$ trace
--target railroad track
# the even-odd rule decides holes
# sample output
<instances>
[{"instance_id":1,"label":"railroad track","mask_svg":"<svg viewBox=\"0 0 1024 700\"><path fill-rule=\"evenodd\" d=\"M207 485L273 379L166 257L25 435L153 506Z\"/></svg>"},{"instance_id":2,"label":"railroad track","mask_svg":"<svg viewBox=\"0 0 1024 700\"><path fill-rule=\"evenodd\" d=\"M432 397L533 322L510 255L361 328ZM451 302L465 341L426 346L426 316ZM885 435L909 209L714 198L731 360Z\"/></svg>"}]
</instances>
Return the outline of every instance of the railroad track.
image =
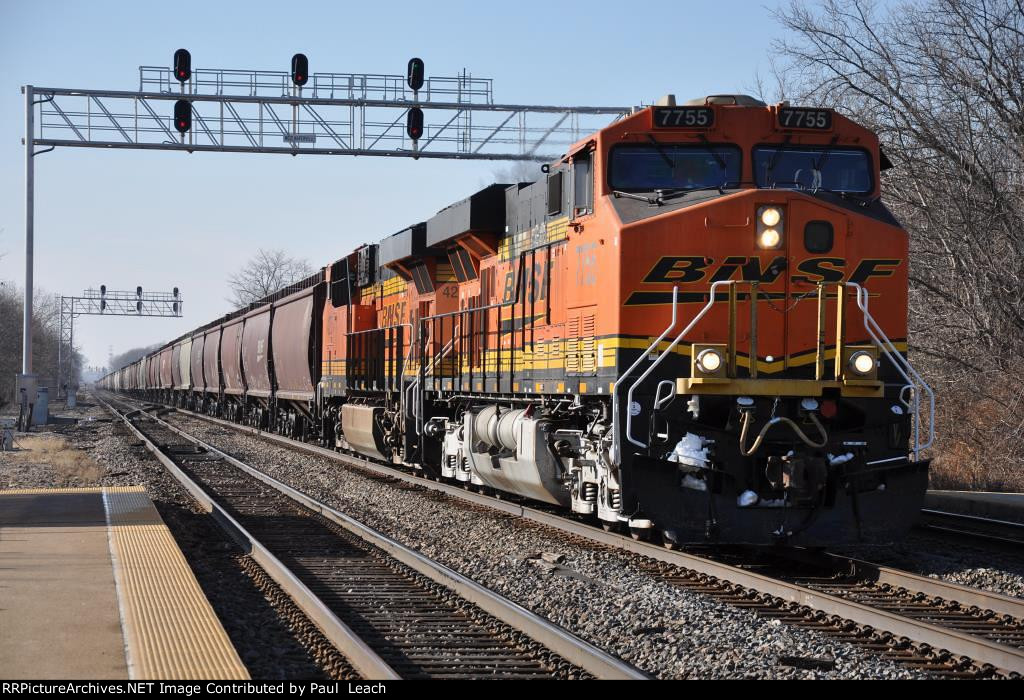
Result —
<instances>
[{"instance_id":1,"label":"railroad track","mask_svg":"<svg viewBox=\"0 0 1024 700\"><path fill-rule=\"evenodd\" d=\"M922 518L917 527L926 531L994 544L1019 552L1024 551L1024 523L1015 522L931 509L922 509Z\"/></svg>"},{"instance_id":2,"label":"railroad track","mask_svg":"<svg viewBox=\"0 0 1024 700\"><path fill-rule=\"evenodd\" d=\"M355 520L279 482L146 411L109 397L101 400L295 601L363 676L374 679L465 678L587 678L643 679L647 675L548 621Z\"/></svg>"},{"instance_id":3,"label":"railroad track","mask_svg":"<svg viewBox=\"0 0 1024 700\"><path fill-rule=\"evenodd\" d=\"M798 627L812 629L901 664L945 677L970 678L996 675L1018 677L1024 674L1024 601L857 560L833 556L800 558L751 556L749 551L712 555L670 550L649 543L639 542L545 510L467 490L378 463L177 408L178 413L256 436L277 444L329 458L358 469L373 478L390 481L401 480L465 502L469 507L497 510L558 533L578 544L633 553L639 557L638 564L659 579Z\"/></svg>"}]
</instances>

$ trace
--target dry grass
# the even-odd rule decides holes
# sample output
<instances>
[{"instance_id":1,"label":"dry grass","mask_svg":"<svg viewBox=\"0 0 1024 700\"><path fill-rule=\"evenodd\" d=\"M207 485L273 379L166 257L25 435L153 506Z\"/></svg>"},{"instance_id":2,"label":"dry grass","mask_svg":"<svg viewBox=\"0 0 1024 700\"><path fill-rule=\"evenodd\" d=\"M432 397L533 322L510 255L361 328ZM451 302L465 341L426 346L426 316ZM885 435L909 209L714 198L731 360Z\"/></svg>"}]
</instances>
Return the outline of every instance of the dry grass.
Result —
<instances>
[{"instance_id":1,"label":"dry grass","mask_svg":"<svg viewBox=\"0 0 1024 700\"><path fill-rule=\"evenodd\" d=\"M57 485L68 483L94 484L101 478L104 472L103 468L86 453L72 447L64 438L53 435L36 434L19 436L16 443L16 451L4 454L4 460L10 460L15 463L28 464L45 464L50 466L54 474Z\"/></svg>"}]
</instances>

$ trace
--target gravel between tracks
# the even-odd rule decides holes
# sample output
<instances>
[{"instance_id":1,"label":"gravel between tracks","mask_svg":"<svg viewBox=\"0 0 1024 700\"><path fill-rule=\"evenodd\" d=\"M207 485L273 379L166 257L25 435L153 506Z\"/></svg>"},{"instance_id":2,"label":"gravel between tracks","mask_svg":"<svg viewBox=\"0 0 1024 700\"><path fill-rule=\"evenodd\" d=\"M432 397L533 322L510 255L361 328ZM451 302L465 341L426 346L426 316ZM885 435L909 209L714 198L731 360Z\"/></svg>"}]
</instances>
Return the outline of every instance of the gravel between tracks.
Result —
<instances>
[{"instance_id":1,"label":"gravel between tracks","mask_svg":"<svg viewBox=\"0 0 1024 700\"><path fill-rule=\"evenodd\" d=\"M108 412L97 406L87 405L59 414L72 422L47 426L47 430L19 437L26 444L61 437L72 449L58 459L32 452L0 453L0 488L26 488L143 485L175 538L251 675L258 679L351 679L359 676L305 616L250 557L246 556L196 504L165 470L120 422L112 421Z\"/></svg>"},{"instance_id":2,"label":"gravel between tracks","mask_svg":"<svg viewBox=\"0 0 1024 700\"><path fill-rule=\"evenodd\" d=\"M472 578L647 671L665 678L908 678L919 674L814 633L794 628L716 602L704 596L663 583L636 568L629 556L573 545L530 524L497 513L469 510L454 500L370 478L326 458L301 453L189 417L172 415L164 418L258 468ZM780 665L780 656L835 659L833 671L806 670ZM556 567L545 561L540 554L565 557Z\"/></svg>"},{"instance_id":3,"label":"gravel between tracks","mask_svg":"<svg viewBox=\"0 0 1024 700\"><path fill-rule=\"evenodd\" d=\"M836 552L943 580L1019 598L1024 598L1024 553L1019 556L996 548L985 550L983 545L973 545L965 541L914 531L900 544L885 548L879 547L847 548Z\"/></svg>"}]
</instances>

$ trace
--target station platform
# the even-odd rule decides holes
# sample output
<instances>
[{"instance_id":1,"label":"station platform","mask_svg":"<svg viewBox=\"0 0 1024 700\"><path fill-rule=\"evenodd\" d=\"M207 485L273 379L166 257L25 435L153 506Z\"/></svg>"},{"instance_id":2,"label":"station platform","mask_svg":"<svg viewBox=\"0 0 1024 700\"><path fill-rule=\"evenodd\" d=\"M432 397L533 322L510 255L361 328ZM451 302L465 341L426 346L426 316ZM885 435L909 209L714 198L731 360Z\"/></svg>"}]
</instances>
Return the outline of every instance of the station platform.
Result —
<instances>
[{"instance_id":1,"label":"station platform","mask_svg":"<svg viewBox=\"0 0 1024 700\"><path fill-rule=\"evenodd\" d=\"M925 495L924 508L964 514L992 519L1024 523L1024 493L1014 493L967 491L929 490Z\"/></svg>"},{"instance_id":2,"label":"station platform","mask_svg":"<svg viewBox=\"0 0 1024 700\"><path fill-rule=\"evenodd\" d=\"M0 490L0 679L249 679L247 672L176 543L144 489L137 487Z\"/></svg>"}]
</instances>

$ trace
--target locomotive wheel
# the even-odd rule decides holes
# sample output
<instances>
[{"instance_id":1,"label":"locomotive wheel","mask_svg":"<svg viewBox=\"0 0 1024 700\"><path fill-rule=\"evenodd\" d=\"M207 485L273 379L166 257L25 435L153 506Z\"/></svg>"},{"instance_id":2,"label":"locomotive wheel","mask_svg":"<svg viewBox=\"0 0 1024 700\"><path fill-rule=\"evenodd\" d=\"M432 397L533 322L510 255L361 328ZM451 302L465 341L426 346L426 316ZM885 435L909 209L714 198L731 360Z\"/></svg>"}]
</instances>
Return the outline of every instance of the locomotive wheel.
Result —
<instances>
[{"instance_id":1,"label":"locomotive wheel","mask_svg":"<svg viewBox=\"0 0 1024 700\"><path fill-rule=\"evenodd\" d=\"M601 520L601 525L603 530L607 532L615 533L619 533L622 531L622 527L620 523Z\"/></svg>"},{"instance_id":2,"label":"locomotive wheel","mask_svg":"<svg viewBox=\"0 0 1024 700\"><path fill-rule=\"evenodd\" d=\"M630 528L630 535L634 541L650 542L652 530L651 528Z\"/></svg>"}]
</instances>

